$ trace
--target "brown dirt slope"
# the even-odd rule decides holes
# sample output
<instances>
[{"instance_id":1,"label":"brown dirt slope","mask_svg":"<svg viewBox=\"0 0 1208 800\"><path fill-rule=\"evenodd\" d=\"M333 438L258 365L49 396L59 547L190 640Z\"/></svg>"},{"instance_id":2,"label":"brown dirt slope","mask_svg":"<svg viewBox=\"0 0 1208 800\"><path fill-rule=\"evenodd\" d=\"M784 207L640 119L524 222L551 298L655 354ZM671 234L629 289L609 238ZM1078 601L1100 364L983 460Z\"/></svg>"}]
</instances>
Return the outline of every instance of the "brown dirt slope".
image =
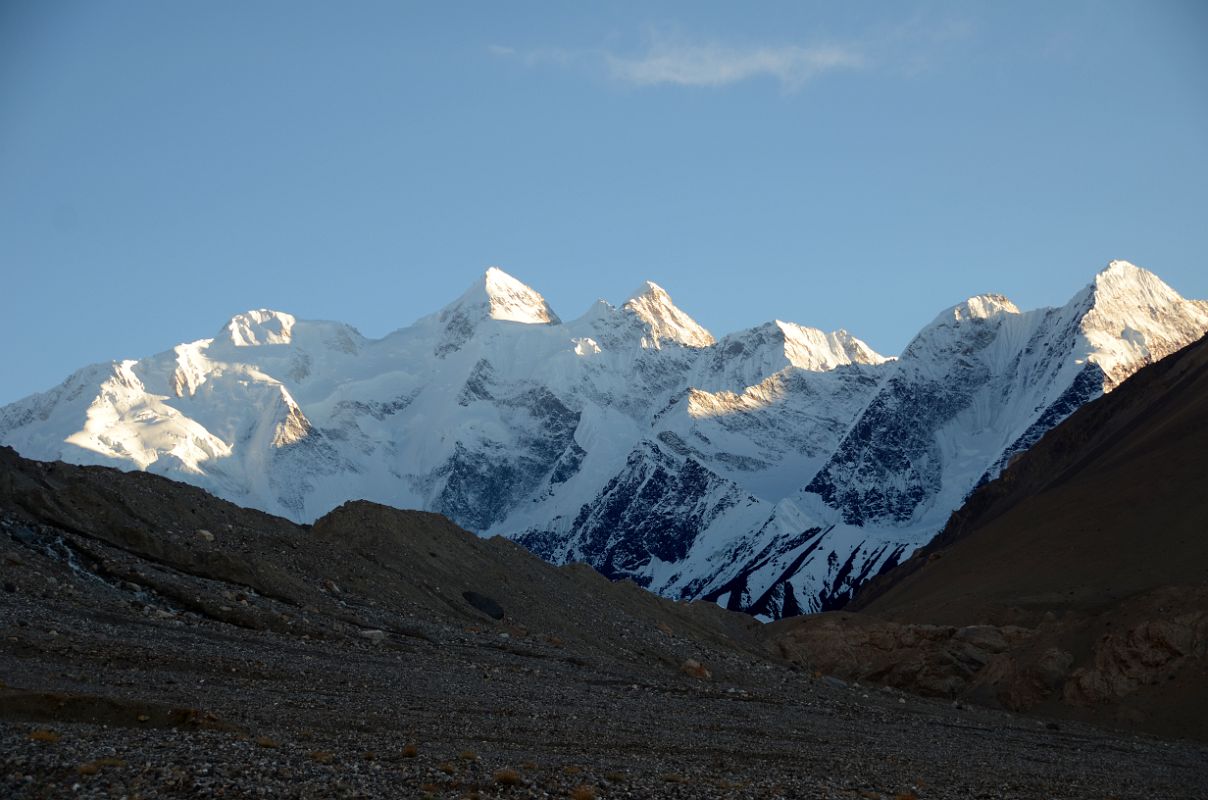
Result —
<instances>
[{"instance_id":1,"label":"brown dirt slope","mask_svg":"<svg viewBox=\"0 0 1208 800\"><path fill-rule=\"evenodd\" d=\"M506 625L521 631L531 629L577 645L579 651L606 654L610 660L662 661L678 665L686 656L666 646L666 635L634 636L630 626L653 629L660 623L691 634L694 640L762 654L755 621L708 603L673 603L628 583L612 583L582 564L555 569L505 538L480 539L438 514L401 510L362 501L346 503L307 527L223 501L201 490L148 474L25 460L7 448L0 448L0 505L27 520L74 534L67 540L52 544L79 565L96 565L99 580L140 586L163 595L170 604L252 629L302 631L318 637L385 628L388 634L423 636L410 620L461 626ZM194 590L208 581L242 587L239 593L265 601L230 603ZM486 599L499 619L475 606L467 594Z\"/></svg>"},{"instance_id":2,"label":"brown dirt slope","mask_svg":"<svg viewBox=\"0 0 1208 800\"><path fill-rule=\"evenodd\" d=\"M628 584L612 584L583 565L555 569L505 540L480 540L438 516L351 502L309 528L233 506L195 489L149 475L27 461L0 449L0 797L426 797L771 798L804 797L1202 797L1208 794L1208 746L1113 734L1083 725L1047 726L1043 721L822 679L767 651L762 626L710 604L671 603Z\"/></svg>"},{"instance_id":3,"label":"brown dirt slope","mask_svg":"<svg viewBox=\"0 0 1208 800\"><path fill-rule=\"evenodd\" d=\"M931 694L959 697L1175 735L1208 738L1208 340L1202 340L1133 376L1109 395L1079 410L1022 456L996 480L976 491L933 542L859 594L848 610L860 612L789 621L772 627L784 650L838 674L875 680Z\"/></svg>"},{"instance_id":4,"label":"brown dirt slope","mask_svg":"<svg viewBox=\"0 0 1208 800\"><path fill-rule=\"evenodd\" d=\"M920 555L871 585L853 601L849 609L918 622L970 623L987 619L1010 607L1033 619L1047 611L1099 608L1139 592L1172 585L1208 585L1208 340L1202 340L1134 375L1110 394L1082 408L1023 455L996 480L978 490Z\"/></svg>"}]
</instances>

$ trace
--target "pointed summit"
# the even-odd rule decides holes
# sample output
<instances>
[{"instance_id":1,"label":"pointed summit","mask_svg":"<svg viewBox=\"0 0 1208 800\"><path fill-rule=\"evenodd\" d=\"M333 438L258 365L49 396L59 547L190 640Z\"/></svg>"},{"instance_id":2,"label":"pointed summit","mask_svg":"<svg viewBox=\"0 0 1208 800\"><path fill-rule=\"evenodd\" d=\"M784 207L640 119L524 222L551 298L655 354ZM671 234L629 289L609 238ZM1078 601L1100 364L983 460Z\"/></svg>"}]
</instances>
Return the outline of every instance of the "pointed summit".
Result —
<instances>
[{"instance_id":1,"label":"pointed summit","mask_svg":"<svg viewBox=\"0 0 1208 800\"><path fill-rule=\"evenodd\" d=\"M494 319L533 324L557 324L561 321L538 292L497 267L493 266L486 270L482 278L472 286L462 299L481 300L485 298L488 308L488 315Z\"/></svg>"},{"instance_id":2,"label":"pointed summit","mask_svg":"<svg viewBox=\"0 0 1208 800\"><path fill-rule=\"evenodd\" d=\"M1090 287L1097 298L1096 306L1103 300L1109 298L1127 299L1129 302L1163 306L1184 301L1182 297L1153 273L1124 260L1113 260L1104 269L1097 273Z\"/></svg>"},{"instance_id":3,"label":"pointed summit","mask_svg":"<svg viewBox=\"0 0 1208 800\"><path fill-rule=\"evenodd\" d=\"M989 293L974 296L942 312L932 324L958 322L977 319L984 320L1003 314L1020 314L1019 309L1015 304L1003 295L995 293Z\"/></svg>"},{"instance_id":4,"label":"pointed summit","mask_svg":"<svg viewBox=\"0 0 1208 800\"><path fill-rule=\"evenodd\" d=\"M653 282L647 281L630 296L622 308L637 317L649 330L649 336L643 338L643 346L659 349L662 341L671 341L690 347L701 348L712 344L716 341L708 331L675 306L667 292Z\"/></svg>"},{"instance_id":5,"label":"pointed summit","mask_svg":"<svg viewBox=\"0 0 1208 800\"><path fill-rule=\"evenodd\" d=\"M557 324L561 321L538 292L497 267L492 266L457 299L444 308L438 315L443 321L455 317L469 320L486 318L531 324Z\"/></svg>"},{"instance_id":6,"label":"pointed summit","mask_svg":"<svg viewBox=\"0 0 1208 800\"><path fill-rule=\"evenodd\" d=\"M670 303L670 297L666 291L659 285L652 281L646 280L627 297L626 304L633 301L639 300L647 296L659 298L664 301Z\"/></svg>"},{"instance_id":7,"label":"pointed summit","mask_svg":"<svg viewBox=\"0 0 1208 800\"><path fill-rule=\"evenodd\" d=\"M266 309L255 309L233 316L218 334L215 340L239 347L248 347L272 344L287 344L291 342L293 328L296 323L296 318L287 313Z\"/></svg>"},{"instance_id":8,"label":"pointed summit","mask_svg":"<svg viewBox=\"0 0 1208 800\"><path fill-rule=\"evenodd\" d=\"M560 324L560 320L539 293L497 267L490 267L466 292L439 312L426 320L433 320L444 329L435 350L436 355L441 357L458 350L473 337L480 323L487 319L528 324Z\"/></svg>"},{"instance_id":9,"label":"pointed summit","mask_svg":"<svg viewBox=\"0 0 1208 800\"><path fill-rule=\"evenodd\" d=\"M943 311L930 323L920 330L904 349L902 356L905 361L928 362L969 354L988 346L995 338L991 331L996 330L1010 318L1018 318L1021 312L1014 303L1001 294L988 293L974 296Z\"/></svg>"},{"instance_id":10,"label":"pointed summit","mask_svg":"<svg viewBox=\"0 0 1208 800\"><path fill-rule=\"evenodd\" d=\"M1106 375L1104 391L1109 391L1142 366L1166 356L1208 331L1208 306L1200 301L1187 300L1151 272L1126 261L1114 260L1096 275L1093 281L1068 304L1066 308L1082 314L1079 327L1089 343L1089 360L1099 365Z\"/></svg>"}]
</instances>

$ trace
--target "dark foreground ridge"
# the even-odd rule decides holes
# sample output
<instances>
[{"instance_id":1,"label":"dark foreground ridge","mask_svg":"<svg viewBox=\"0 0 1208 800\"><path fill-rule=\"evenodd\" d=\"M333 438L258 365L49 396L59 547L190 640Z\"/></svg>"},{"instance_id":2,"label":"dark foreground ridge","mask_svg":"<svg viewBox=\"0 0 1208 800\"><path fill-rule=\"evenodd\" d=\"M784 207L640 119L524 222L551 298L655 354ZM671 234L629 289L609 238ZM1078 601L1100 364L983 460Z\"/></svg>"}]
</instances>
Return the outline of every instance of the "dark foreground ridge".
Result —
<instances>
[{"instance_id":1,"label":"dark foreground ridge","mask_svg":"<svg viewBox=\"0 0 1208 800\"><path fill-rule=\"evenodd\" d=\"M1208 750L1196 743L1162 740L952 704L844 682L788 663L753 620L706 603L676 604L579 566L553 568L504 539L477 539L436 515L350 502L307 528L218 500L202 491L147 474L28 461L6 448L0 451L0 797L14 797L499 797L967 798L971 797L1190 798L1208 794Z\"/></svg>"},{"instance_id":2,"label":"dark foreground ridge","mask_svg":"<svg viewBox=\"0 0 1208 800\"><path fill-rule=\"evenodd\" d=\"M848 608L861 613L820 615L768 626L784 651L851 680L873 680L912 691L1177 737L1208 739L1208 338L1138 372L1110 394L1083 407L1022 455L998 478L976 491L939 536L912 558L868 585Z\"/></svg>"}]
</instances>

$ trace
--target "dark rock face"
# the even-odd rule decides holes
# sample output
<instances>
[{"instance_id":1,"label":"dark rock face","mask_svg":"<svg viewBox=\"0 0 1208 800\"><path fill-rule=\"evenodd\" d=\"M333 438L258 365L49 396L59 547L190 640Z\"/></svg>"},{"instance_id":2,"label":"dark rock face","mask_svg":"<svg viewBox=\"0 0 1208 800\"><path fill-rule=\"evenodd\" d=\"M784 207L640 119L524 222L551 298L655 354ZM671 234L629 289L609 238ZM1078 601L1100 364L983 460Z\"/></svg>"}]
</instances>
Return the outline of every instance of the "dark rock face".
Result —
<instances>
[{"instance_id":1,"label":"dark rock face","mask_svg":"<svg viewBox=\"0 0 1208 800\"><path fill-rule=\"evenodd\" d=\"M458 442L453 454L439 473L446 481L436 504L438 511L471 529L487 529L495 519L503 515L513 502L519 485L537 477L521 471L501 444L474 452Z\"/></svg>"},{"instance_id":2,"label":"dark rock face","mask_svg":"<svg viewBox=\"0 0 1208 800\"><path fill-rule=\"evenodd\" d=\"M889 387L872 402L844 439L838 450L823 469L810 481L805 490L819 495L829 505L841 511L843 520L849 524L860 525L874 521L909 522L919 504L940 490L942 477L942 461L934 432L968 405L971 395L968 389L984 381L988 375L975 373L967 377L969 385L938 383L918 385L899 380L891 381Z\"/></svg>"},{"instance_id":3,"label":"dark rock face","mask_svg":"<svg viewBox=\"0 0 1208 800\"><path fill-rule=\"evenodd\" d=\"M513 387L491 385L491 367L479 362L462 395L466 405L477 400L490 400L498 409L504 423L515 436L511 442L478 441L473 449L458 441L454 453L437 473L443 484L434 503L436 509L471 530L486 530L547 481L552 484L564 482L578 470L585 453L573 440L580 416L544 387L523 388L505 397L499 395Z\"/></svg>"},{"instance_id":4,"label":"dark rock face","mask_svg":"<svg viewBox=\"0 0 1208 800\"><path fill-rule=\"evenodd\" d=\"M828 462L806 486L805 491L819 495L828 505L840 511L844 522L853 526L874 523L902 524L911 521L918 507L942 489L944 460L935 434L971 404L974 394L998 377L979 355L996 340L1003 320L999 318L966 320L960 324L935 325L921 333L904 352L898 370L858 418Z\"/></svg>"},{"instance_id":5,"label":"dark rock face","mask_svg":"<svg viewBox=\"0 0 1208 800\"><path fill-rule=\"evenodd\" d=\"M333 419L339 420L346 419L354 419L359 416L368 416L380 421L406 410L419 394L418 389L401 395L389 401L362 401L344 400L336 403Z\"/></svg>"},{"instance_id":6,"label":"dark rock face","mask_svg":"<svg viewBox=\"0 0 1208 800\"><path fill-rule=\"evenodd\" d=\"M803 562L819 548L830 529L812 528L797 535L770 544L759 553L751 557L735 576L719 587L704 594L702 598L714 603L727 596L726 607L731 610L739 610L754 614L776 617L783 615L792 616L784 613L785 606L799 614L803 611L787 581L797 572ZM764 593L755 598L751 593L747 584L753 574L763 569L777 556L783 556L806 544L802 551ZM697 591L691 586L688 591Z\"/></svg>"},{"instance_id":7,"label":"dark rock face","mask_svg":"<svg viewBox=\"0 0 1208 800\"><path fill-rule=\"evenodd\" d=\"M874 575L873 568L879 564L876 574L883 574L898 565L908 546L883 544L875 547L867 547L862 542L834 573L833 579L818 592L816 611L829 611L843 609L852 599L860 587ZM832 566L838 564L837 554L833 552L827 557ZM779 614L780 618L791 614Z\"/></svg>"},{"instance_id":8,"label":"dark rock face","mask_svg":"<svg viewBox=\"0 0 1208 800\"><path fill-rule=\"evenodd\" d=\"M494 370L489 361L481 358L473 368L458 398L458 404L465 407L476 401L492 401L494 398L492 394L492 384L494 380Z\"/></svg>"},{"instance_id":9,"label":"dark rock face","mask_svg":"<svg viewBox=\"0 0 1208 800\"><path fill-rule=\"evenodd\" d=\"M578 472L587 453L579 445L572 440L556 463L550 474L549 482L551 487L564 482L568 480Z\"/></svg>"},{"instance_id":10,"label":"dark rock face","mask_svg":"<svg viewBox=\"0 0 1208 800\"><path fill-rule=\"evenodd\" d=\"M699 535L721 514L738 502L755 502L749 496L690 457L681 461L663 452L654 442L646 442L629 456L622 472L610 480L591 503L582 506L567 535L556 535L540 531L531 531L517 538L521 544L546 558L551 558L568 540L573 542L572 557L586 561L602 573L614 579L630 578L644 585L649 579L637 574L654 559L671 563L684 559Z\"/></svg>"},{"instance_id":11,"label":"dark rock face","mask_svg":"<svg viewBox=\"0 0 1208 800\"><path fill-rule=\"evenodd\" d=\"M606 575L613 578L630 577L654 557L667 562L675 562L685 557L699 532L707 523L708 515L725 509L711 508L703 501L719 478L690 458L681 466L651 446L631 454L624 472L609 481L592 506L584 506L574 523L573 530L581 538L584 557Z\"/></svg>"},{"instance_id":12,"label":"dark rock face","mask_svg":"<svg viewBox=\"0 0 1208 800\"><path fill-rule=\"evenodd\" d=\"M440 316L440 321L444 326L444 333L441 339L434 349L434 354L439 358L443 358L454 352L458 351L474 334L477 325L483 315L480 310L456 307L444 310Z\"/></svg>"},{"instance_id":13,"label":"dark rock face","mask_svg":"<svg viewBox=\"0 0 1208 800\"><path fill-rule=\"evenodd\" d=\"M718 602L725 598L725 607L772 619L780 619L797 615L843 609L867 579L891 569L898 564L907 549L906 545L883 543L873 545L859 544L843 560L835 550L827 551L834 525L824 529L812 528L797 535L774 540L758 553L734 551L735 559L746 561L733 577L702 595L702 599ZM824 557L827 563L826 578L815 594L800 594L793 584L806 564ZM761 593L750 591L749 583L754 576L777 564L781 566ZM717 580L717 576L709 575L698 585L689 585L684 596L692 596L699 588Z\"/></svg>"}]
</instances>

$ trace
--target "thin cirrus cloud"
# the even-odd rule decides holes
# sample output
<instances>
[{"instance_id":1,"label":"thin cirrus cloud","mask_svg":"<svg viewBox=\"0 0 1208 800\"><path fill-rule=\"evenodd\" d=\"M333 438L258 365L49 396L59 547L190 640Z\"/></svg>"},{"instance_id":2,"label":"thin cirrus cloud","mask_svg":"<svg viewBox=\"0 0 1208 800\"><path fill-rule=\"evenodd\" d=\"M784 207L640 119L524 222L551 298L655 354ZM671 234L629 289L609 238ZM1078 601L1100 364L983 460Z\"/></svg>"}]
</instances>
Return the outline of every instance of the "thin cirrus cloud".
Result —
<instances>
[{"instance_id":1,"label":"thin cirrus cloud","mask_svg":"<svg viewBox=\"0 0 1208 800\"><path fill-rule=\"evenodd\" d=\"M670 42L655 41L639 54L620 54L606 49L584 50L545 49L525 51L499 45L491 45L487 51L498 57L515 58L530 66L549 64L561 66L602 66L610 78L639 87L666 85L694 87L721 87L759 78L772 78L787 89L794 90L825 73L863 68L868 62L856 47L834 44L803 46L797 45L733 47L715 43Z\"/></svg>"},{"instance_id":2,"label":"thin cirrus cloud","mask_svg":"<svg viewBox=\"0 0 1208 800\"><path fill-rule=\"evenodd\" d=\"M796 89L824 72L863 67L865 62L861 54L849 48L837 45L760 47L747 49L732 48L713 44L695 45L659 45L636 57L626 57L608 53L604 56L610 75L622 81L640 86L667 84L684 86L719 87L761 77L770 77L778 80L785 88Z\"/></svg>"}]
</instances>

